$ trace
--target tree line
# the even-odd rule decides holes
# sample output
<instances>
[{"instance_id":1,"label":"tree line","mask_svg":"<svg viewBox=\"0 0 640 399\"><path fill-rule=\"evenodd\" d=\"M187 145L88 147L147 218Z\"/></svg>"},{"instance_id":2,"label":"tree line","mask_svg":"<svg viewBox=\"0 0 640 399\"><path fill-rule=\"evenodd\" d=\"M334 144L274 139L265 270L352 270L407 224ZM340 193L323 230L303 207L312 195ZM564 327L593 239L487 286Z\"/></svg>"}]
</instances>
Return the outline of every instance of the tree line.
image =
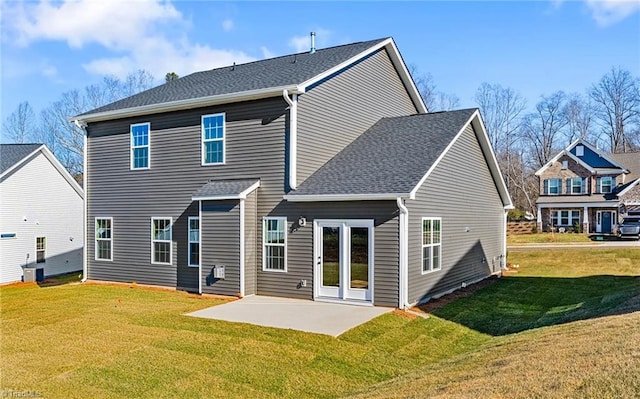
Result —
<instances>
[{"instance_id":1,"label":"tree line","mask_svg":"<svg viewBox=\"0 0 640 399\"><path fill-rule=\"evenodd\" d=\"M530 109L524 98L513 88L494 83L482 83L474 95L474 101L479 108L507 186L517 208L535 213L535 201L538 195L539 186L535 171L550 160L555 154L577 138L582 138L608 152L627 152L640 151L640 79L624 69L614 67L582 93L567 94L561 91L543 95ZM58 100L51 103L37 115L28 101L20 103L3 123L3 141L18 143L36 142L46 144L73 176L83 173L83 130L69 122L68 118L94 109L150 88L156 80L148 71L138 70L121 79L112 76L106 77L99 83L63 93ZM430 74L422 74L414 67L409 67L410 72L430 112L451 110L459 107L460 102L457 96L439 91ZM167 84L179 77L170 72L165 78Z\"/></svg>"}]
</instances>

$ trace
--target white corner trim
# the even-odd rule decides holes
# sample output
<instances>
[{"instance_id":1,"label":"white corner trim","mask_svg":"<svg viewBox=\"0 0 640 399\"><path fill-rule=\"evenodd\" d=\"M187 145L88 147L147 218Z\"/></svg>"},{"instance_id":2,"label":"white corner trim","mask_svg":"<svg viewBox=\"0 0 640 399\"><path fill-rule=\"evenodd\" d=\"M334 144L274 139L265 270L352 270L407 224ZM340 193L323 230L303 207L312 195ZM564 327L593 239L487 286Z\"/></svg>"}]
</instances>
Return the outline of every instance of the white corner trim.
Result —
<instances>
[{"instance_id":1,"label":"white corner trim","mask_svg":"<svg viewBox=\"0 0 640 399\"><path fill-rule=\"evenodd\" d=\"M245 213L245 200L243 197L239 202L239 239L240 243L239 256L240 257L239 262L239 277L240 281L239 288L241 298L245 296L245 219L244 221Z\"/></svg>"},{"instance_id":2,"label":"white corner trim","mask_svg":"<svg viewBox=\"0 0 640 399\"><path fill-rule=\"evenodd\" d=\"M88 165L87 161L88 157L87 144L88 140L86 134L83 134L83 184L85 196L83 202L83 240L84 244L83 253L83 274L81 282L85 283L88 279L88 213L88 187L87 183L88 179ZM95 237L95 224L92 230ZM113 244L112 246L112 259L113 257ZM112 223L112 229L113 227L113 221ZM113 230L112 232L112 238L113 236Z\"/></svg>"},{"instance_id":3,"label":"white corner trim","mask_svg":"<svg viewBox=\"0 0 640 399\"><path fill-rule=\"evenodd\" d=\"M396 201L397 205L400 212L399 217L399 296L398 301L399 309L404 309L410 307L408 300L408 210L403 203L403 199L397 196Z\"/></svg>"},{"instance_id":4,"label":"white corner trim","mask_svg":"<svg viewBox=\"0 0 640 399\"><path fill-rule=\"evenodd\" d=\"M199 253L198 276L198 293L202 295L202 267L203 261L202 257L203 241L204 243L203 236L203 232L202 207L202 201L198 201L198 206L199 228L199 237L200 241L199 248Z\"/></svg>"}]
</instances>

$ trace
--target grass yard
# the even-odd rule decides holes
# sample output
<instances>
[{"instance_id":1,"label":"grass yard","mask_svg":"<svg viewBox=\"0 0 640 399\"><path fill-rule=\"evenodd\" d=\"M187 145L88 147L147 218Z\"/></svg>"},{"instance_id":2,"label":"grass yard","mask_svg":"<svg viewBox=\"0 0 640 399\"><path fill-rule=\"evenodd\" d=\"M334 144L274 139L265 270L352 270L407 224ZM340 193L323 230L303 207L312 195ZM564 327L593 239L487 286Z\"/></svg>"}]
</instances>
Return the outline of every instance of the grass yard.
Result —
<instances>
[{"instance_id":1,"label":"grass yard","mask_svg":"<svg viewBox=\"0 0 640 399\"><path fill-rule=\"evenodd\" d=\"M90 397L103 398L140 397L232 398L251 397L381 397L640 397L640 251L629 249L581 249L516 252L508 260L521 268L476 292L435 310L429 319L413 318L396 313L386 314L335 339L327 336L187 317L181 314L221 303L222 300L172 292L104 285L72 284L44 287L32 286L0 287L1 321L1 390L36 391L46 398Z\"/></svg>"},{"instance_id":2,"label":"grass yard","mask_svg":"<svg viewBox=\"0 0 640 399\"><path fill-rule=\"evenodd\" d=\"M507 234L507 245L526 244L556 243L591 243L591 241L588 234L568 233L536 233L532 234Z\"/></svg>"}]
</instances>

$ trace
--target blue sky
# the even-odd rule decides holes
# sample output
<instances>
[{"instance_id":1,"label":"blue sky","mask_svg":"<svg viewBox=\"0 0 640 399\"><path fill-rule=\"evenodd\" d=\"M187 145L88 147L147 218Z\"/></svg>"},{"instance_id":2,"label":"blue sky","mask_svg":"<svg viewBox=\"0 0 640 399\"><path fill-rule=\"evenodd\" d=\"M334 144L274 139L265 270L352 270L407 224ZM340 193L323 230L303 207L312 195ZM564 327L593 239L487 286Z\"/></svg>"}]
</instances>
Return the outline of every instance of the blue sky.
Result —
<instances>
[{"instance_id":1,"label":"blue sky","mask_svg":"<svg viewBox=\"0 0 640 399\"><path fill-rule=\"evenodd\" d=\"M1 61L2 121L23 101L29 101L37 112L59 98L63 92L96 83L106 74L124 75L139 68L148 70L162 83L165 73L175 71L181 76L201 70L309 49L309 31L317 31L317 48L393 36L406 63L415 65L421 73L431 73L439 90L459 96L461 107L475 106L473 96L481 82L497 83L517 89L532 109L540 95L557 91L582 92L616 65L640 77L640 1L586 1L404 2L307 2L109 1L81 0L40 2L3 1L1 7L2 22Z\"/></svg>"}]
</instances>

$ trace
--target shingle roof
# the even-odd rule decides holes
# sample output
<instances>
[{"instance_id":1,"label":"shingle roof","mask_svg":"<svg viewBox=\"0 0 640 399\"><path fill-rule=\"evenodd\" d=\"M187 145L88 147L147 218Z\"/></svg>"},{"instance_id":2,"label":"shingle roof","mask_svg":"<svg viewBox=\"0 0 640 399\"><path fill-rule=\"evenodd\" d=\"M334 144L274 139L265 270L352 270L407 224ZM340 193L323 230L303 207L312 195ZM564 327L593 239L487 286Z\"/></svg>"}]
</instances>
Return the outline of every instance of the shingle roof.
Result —
<instances>
[{"instance_id":1,"label":"shingle roof","mask_svg":"<svg viewBox=\"0 0 640 399\"><path fill-rule=\"evenodd\" d=\"M608 156L623 166L631 172L624 178L627 182L636 180L636 179L640 178L640 152L632 152L630 153L618 153L608 154Z\"/></svg>"},{"instance_id":2,"label":"shingle roof","mask_svg":"<svg viewBox=\"0 0 640 399\"><path fill-rule=\"evenodd\" d=\"M193 194L193 199L201 199L207 197L218 197L233 198L238 197L249 189L254 185L259 182L259 179L230 179L226 180L212 180L201 187Z\"/></svg>"},{"instance_id":3,"label":"shingle roof","mask_svg":"<svg viewBox=\"0 0 640 399\"><path fill-rule=\"evenodd\" d=\"M43 145L41 144L0 144L0 173L3 173L14 165L22 160L27 156Z\"/></svg>"},{"instance_id":4,"label":"shingle roof","mask_svg":"<svg viewBox=\"0 0 640 399\"><path fill-rule=\"evenodd\" d=\"M540 204L547 204L570 203L580 204L580 203L611 202L614 206L617 202L616 194L590 194L592 195L556 196L540 196L535 203Z\"/></svg>"},{"instance_id":5,"label":"shingle roof","mask_svg":"<svg viewBox=\"0 0 640 399\"><path fill-rule=\"evenodd\" d=\"M384 118L379 121L302 183L295 192L290 192L288 196L318 195L401 194L410 193L471 117L477 109L467 109L455 111L422 114L398 117Z\"/></svg>"},{"instance_id":6,"label":"shingle roof","mask_svg":"<svg viewBox=\"0 0 640 399\"><path fill-rule=\"evenodd\" d=\"M96 113L198 98L299 84L312 78L342 63L373 46L385 40L387 38L361 42L317 50L314 54L306 52L204 71L194 73L135 95L95 109L79 116Z\"/></svg>"}]
</instances>

